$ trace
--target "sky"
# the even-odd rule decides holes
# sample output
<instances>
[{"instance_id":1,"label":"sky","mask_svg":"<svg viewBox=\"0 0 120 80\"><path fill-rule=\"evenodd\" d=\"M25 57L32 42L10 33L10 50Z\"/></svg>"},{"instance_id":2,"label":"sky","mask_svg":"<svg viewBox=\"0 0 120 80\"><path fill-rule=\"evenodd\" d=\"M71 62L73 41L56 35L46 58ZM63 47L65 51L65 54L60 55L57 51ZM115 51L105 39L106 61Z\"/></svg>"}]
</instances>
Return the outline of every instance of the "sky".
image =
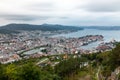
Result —
<instances>
[{"instance_id":1,"label":"sky","mask_svg":"<svg viewBox=\"0 0 120 80\"><path fill-rule=\"evenodd\" d=\"M4 25L12 23L19 23L36 24L45 24L43 23L52 24L56 24L82 26L120 26L120 0L0 0L0 25Z\"/></svg>"}]
</instances>

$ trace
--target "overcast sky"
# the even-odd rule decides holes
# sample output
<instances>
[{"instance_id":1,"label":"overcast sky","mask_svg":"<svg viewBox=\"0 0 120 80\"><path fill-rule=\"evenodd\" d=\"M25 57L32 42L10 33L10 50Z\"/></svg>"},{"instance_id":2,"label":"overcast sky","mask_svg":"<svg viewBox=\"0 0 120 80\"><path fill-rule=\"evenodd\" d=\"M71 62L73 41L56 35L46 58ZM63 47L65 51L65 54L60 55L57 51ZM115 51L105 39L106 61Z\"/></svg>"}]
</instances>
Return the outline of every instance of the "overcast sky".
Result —
<instances>
[{"instance_id":1,"label":"overcast sky","mask_svg":"<svg viewBox=\"0 0 120 80\"><path fill-rule=\"evenodd\" d=\"M85 25L89 26L94 25L104 25L106 26L120 25L120 0L0 0L0 25L3 25L11 23L21 23L38 24L44 24L42 23L55 24L72 25Z\"/></svg>"}]
</instances>

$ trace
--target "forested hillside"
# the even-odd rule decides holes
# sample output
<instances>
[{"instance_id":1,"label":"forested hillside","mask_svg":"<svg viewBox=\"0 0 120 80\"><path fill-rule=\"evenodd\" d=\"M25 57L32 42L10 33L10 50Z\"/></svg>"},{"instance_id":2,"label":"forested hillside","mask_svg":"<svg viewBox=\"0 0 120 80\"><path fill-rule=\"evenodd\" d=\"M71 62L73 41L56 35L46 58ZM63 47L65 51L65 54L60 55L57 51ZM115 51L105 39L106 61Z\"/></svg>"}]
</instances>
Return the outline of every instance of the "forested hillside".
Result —
<instances>
[{"instance_id":1,"label":"forested hillside","mask_svg":"<svg viewBox=\"0 0 120 80\"><path fill-rule=\"evenodd\" d=\"M70 26L58 25L45 24L39 25L23 24L7 24L9 25L1 26L0 29L0 33L15 33L16 31L16 33L20 31L20 30L29 31L39 30L44 31L54 31L63 30L72 31L83 30L83 28L78 27L74 26Z\"/></svg>"}]
</instances>

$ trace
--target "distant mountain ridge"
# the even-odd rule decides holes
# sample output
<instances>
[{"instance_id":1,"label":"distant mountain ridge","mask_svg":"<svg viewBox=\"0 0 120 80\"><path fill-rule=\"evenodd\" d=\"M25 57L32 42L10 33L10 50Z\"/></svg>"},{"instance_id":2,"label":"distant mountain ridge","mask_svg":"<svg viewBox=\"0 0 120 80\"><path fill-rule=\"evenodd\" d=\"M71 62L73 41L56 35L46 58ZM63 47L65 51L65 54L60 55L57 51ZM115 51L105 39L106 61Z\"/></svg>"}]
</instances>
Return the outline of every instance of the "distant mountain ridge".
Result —
<instances>
[{"instance_id":1,"label":"distant mountain ridge","mask_svg":"<svg viewBox=\"0 0 120 80\"><path fill-rule=\"evenodd\" d=\"M91 29L104 30L120 30L120 26L84 26L84 29Z\"/></svg>"},{"instance_id":2,"label":"distant mountain ridge","mask_svg":"<svg viewBox=\"0 0 120 80\"><path fill-rule=\"evenodd\" d=\"M75 27L75 26L64 26L64 25L51 25L51 24L42 24L42 25L31 25L31 24L8 24L8 25L2 26L0 27L0 33L1 33L1 30L4 30L2 31L3 32L5 31L6 32L6 31L9 31L11 33L13 32L13 33L16 33L17 31L19 31L19 30L25 30L25 31L41 30L41 31L58 31L58 30L70 30L70 31L75 31L75 30L83 30L83 28L80 28L80 27ZM5 30L6 30L6 31Z\"/></svg>"},{"instance_id":3,"label":"distant mountain ridge","mask_svg":"<svg viewBox=\"0 0 120 80\"><path fill-rule=\"evenodd\" d=\"M10 24L3 26L0 27L0 33L6 34L13 33L19 33L20 30L27 31L41 30L42 31L54 31L63 30L72 31L76 31L86 29L90 29L105 30L120 30L120 26L69 26L61 25L55 24L57 25L47 24L38 25L26 24L17 24L13 23L15 24Z\"/></svg>"}]
</instances>

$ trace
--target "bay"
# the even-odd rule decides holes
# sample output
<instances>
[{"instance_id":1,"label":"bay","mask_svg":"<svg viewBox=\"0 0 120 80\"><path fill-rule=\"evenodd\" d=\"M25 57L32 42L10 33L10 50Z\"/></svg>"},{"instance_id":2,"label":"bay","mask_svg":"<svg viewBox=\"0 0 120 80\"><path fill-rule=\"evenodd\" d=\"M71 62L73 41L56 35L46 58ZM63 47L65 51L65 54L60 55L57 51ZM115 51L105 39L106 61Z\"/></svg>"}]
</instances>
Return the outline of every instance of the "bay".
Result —
<instances>
[{"instance_id":1,"label":"bay","mask_svg":"<svg viewBox=\"0 0 120 80\"><path fill-rule=\"evenodd\" d=\"M85 29L83 30L82 30L75 32L64 34L60 34L52 36L53 37L64 37L68 38L73 37L80 37L88 35L103 35L104 37L104 42L109 42L113 40L120 41L120 30L105 30L91 29ZM82 48L87 49L92 49L98 46L98 44L102 43L99 41L97 42L95 42L85 46L80 47Z\"/></svg>"},{"instance_id":2,"label":"bay","mask_svg":"<svg viewBox=\"0 0 120 80\"><path fill-rule=\"evenodd\" d=\"M88 35L103 35L104 37L104 41L107 42L108 42L114 39L118 41L120 41L120 30L104 30L90 29L86 29L82 30L75 32L64 34L60 34L52 36L53 37L61 37L59 36L64 37L68 37L66 38L73 37L80 37Z\"/></svg>"}]
</instances>

